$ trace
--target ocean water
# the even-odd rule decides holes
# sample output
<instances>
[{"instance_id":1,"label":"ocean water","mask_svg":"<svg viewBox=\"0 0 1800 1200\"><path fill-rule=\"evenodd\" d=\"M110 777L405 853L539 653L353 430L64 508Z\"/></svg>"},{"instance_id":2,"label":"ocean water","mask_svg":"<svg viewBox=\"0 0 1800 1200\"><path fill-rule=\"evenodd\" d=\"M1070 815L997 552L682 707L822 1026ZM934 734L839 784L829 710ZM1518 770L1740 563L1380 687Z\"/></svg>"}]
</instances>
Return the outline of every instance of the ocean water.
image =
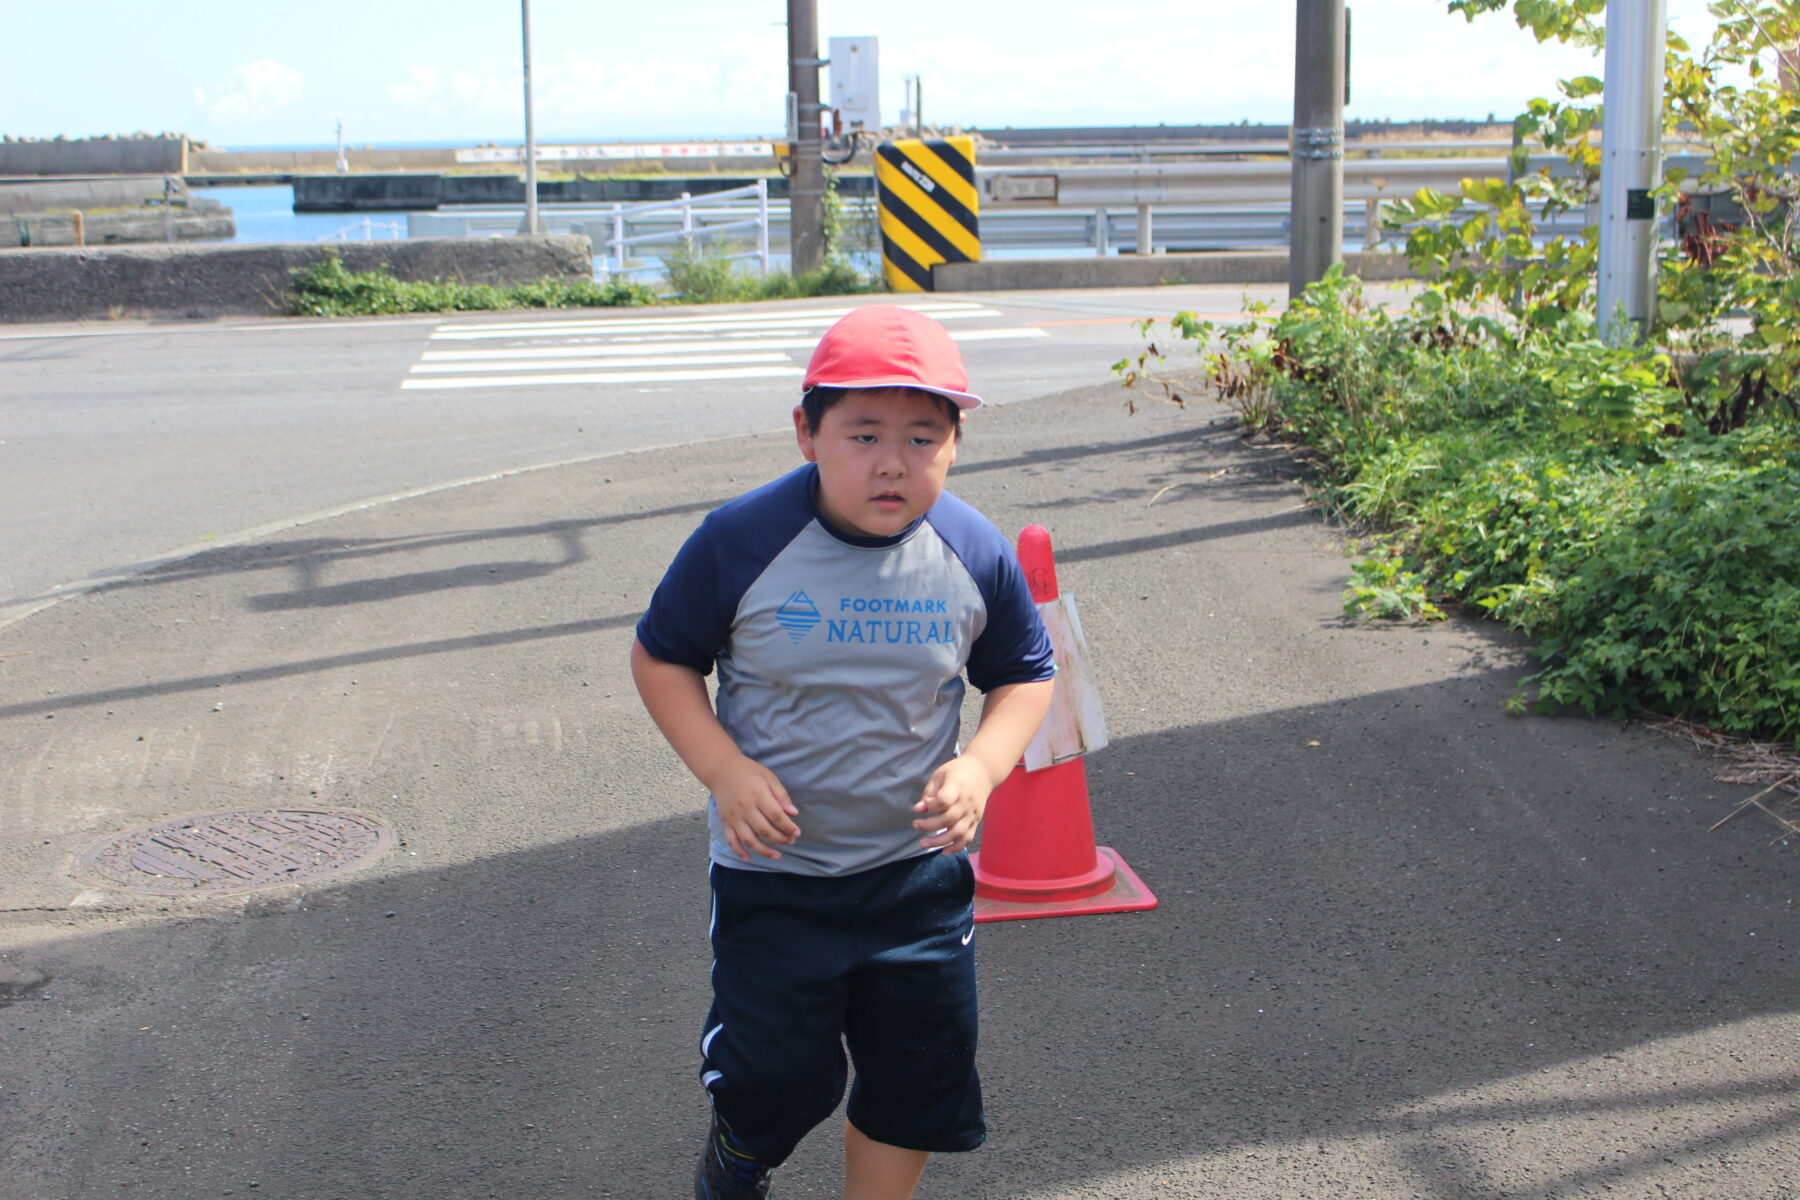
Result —
<instances>
[{"instance_id":1,"label":"ocean water","mask_svg":"<svg viewBox=\"0 0 1800 1200\"><path fill-rule=\"evenodd\" d=\"M236 226L235 243L316 242L406 237L407 212L341 213L294 213L292 186L256 184L191 189L195 195L217 200L233 210ZM1042 246L1027 248L988 248L986 258L1051 258L1091 256L1094 252L1089 246ZM878 255L867 252L850 254L851 260L862 270L873 272L879 268ZM775 270L788 270L790 260L778 251L771 257ZM654 270L633 277L654 280Z\"/></svg>"},{"instance_id":2,"label":"ocean water","mask_svg":"<svg viewBox=\"0 0 1800 1200\"><path fill-rule=\"evenodd\" d=\"M342 213L294 213L292 187L288 185L248 185L191 189L194 195L217 200L233 210L237 230L235 243L314 242L349 237L405 237L406 213L386 212L364 214Z\"/></svg>"}]
</instances>

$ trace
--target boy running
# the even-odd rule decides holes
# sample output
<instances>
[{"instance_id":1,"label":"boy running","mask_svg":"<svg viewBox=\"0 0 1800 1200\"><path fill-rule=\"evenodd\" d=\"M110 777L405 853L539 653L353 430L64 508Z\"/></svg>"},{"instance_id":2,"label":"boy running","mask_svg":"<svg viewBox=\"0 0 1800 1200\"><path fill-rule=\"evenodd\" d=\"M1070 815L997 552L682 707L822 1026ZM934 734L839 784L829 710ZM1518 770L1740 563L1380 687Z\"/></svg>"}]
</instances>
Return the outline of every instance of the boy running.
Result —
<instances>
[{"instance_id":1,"label":"boy running","mask_svg":"<svg viewBox=\"0 0 1800 1200\"><path fill-rule=\"evenodd\" d=\"M649 715L710 795L713 1000L701 1040L701 1080L712 1102L712 1122L694 1179L697 1200L768 1196L770 1172L837 1106L846 1084L845 1046L856 1071L845 1124L846 1200L901 1200L912 1195L930 1152L973 1150L986 1137L977 1072L971 869L965 851L974 838L990 792L1012 769L1048 707L1054 672L1051 647L1009 542L980 514L942 489L960 440L962 412L977 406L955 343L939 323L906 308L874 304L851 311L824 335L812 357L793 418L804 466L713 511L679 551L638 626L632 670ZM964 747L957 742L964 673L986 695L978 727ZM718 667L716 712L703 679Z\"/></svg>"}]
</instances>

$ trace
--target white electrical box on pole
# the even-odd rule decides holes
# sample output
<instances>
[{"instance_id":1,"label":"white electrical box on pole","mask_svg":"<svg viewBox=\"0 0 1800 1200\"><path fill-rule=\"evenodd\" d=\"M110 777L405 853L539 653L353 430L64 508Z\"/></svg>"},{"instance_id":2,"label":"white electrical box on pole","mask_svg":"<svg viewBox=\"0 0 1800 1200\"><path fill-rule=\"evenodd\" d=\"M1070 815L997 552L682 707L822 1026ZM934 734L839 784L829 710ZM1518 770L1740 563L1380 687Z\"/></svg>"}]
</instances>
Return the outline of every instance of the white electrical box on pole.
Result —
<instances>
[{"instance_id":1,"label":"white electrical box on pole","mask_svg":"<svg viewBox=\"0 0 1800 1200\"><path fill-rule=\"evenodd\" d=\"M829 87L830 105L841 124L840 133L879 132L881 126L879 101L878 40L874 37L834 37L829 39Z\"/></svg>"},{"instance_id":2,"label":"white electrical box on pole","mask_svg":"<svg viewBox=\"0 0 1800 1200\"><path fill-rule=\"evenodd\" d=\"M1661 182L1666 30L1665 0L1607 0L1605 42L1597 313L1603 339L1615 345L1637 341L1648 328L1655 291L1655 258L1658 232L1653 191Z\"/></svg>"}]
</instances>

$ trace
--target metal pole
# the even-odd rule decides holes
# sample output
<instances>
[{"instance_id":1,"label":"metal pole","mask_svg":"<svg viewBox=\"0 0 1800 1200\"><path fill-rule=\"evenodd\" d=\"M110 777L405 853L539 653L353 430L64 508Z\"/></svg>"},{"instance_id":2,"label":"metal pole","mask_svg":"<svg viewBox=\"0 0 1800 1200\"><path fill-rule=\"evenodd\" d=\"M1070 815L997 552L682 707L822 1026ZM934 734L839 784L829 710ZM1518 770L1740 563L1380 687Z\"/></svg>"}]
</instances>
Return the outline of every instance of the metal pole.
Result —
<instances>
[{"instance_id":1,"label":"metal pole","mask_svg":"<svg viewBox=\"0 0 1800 1200\"><path fill-rule=\"evenodd\" d=\"M761 276L766 278L771 270L770 241L770 210L768 192L768 182L766 178L760 178L756 181L758 214L758 252Z\"/></svg>"},{"instance_id":2,"label":"metal pole","mask_svg":"<svg viewBox=\"0 0 1800 1200\"><path fill-rule=\"evenodd\" d=\"M1300 296L1307 285L1323 277L1331 265L1342 260L1343 217L1343 99L1345 92L1345 0L1297 0L1294 119L1290 135L1291 183L1291 215L1289 277L1289 299Z\"/></svg>"},{"instance_id":3,"label":"metal pole","mask_svg":"<svg viewBox=\"0 0 1800 1200\"><path fill-rule=\"evenodd\" d=\"M1137 234L1136 255L1151 255L1153 241L1152 206L1146 203L1137 206Z\"/></svg>"},{"instance_id":4,"label":"metal pole","mask_svg":"<svg viewBox=\"0 0 1800 1200\"><path fill-rule=\"evenodd\" d=\"M1614 346L1640 340L1648 325L1655 284L1656 208L1651 192L1661 180L1661 131L1665 73L1666 18L1664 0L1607 0L1604 76L1597 313L1603 339Z\"/></svg>"},{"instance_id":5,"label":"metal pole","mask_svg":"<svg viewBox=\"0 0 1800 1200\"><path fill-rule=\"evenodd\" d=\"M823 210L824 178L822 154L816 0L788 0L789 91L796 97L798 126L793 146L792 173L789 182L790 248L792 271L796 276L822 267L824 256Z\"/></svg>"},{"instance_id":6,"label":"metal pole","mask_svg":"<svg viewBox=\"0 0 1800 1200\"><path fill-rule=\"evenodd\" d=\"M537 190L537 161L533 119L533 96L531 66L530 0L521 0L522 53L525 126L526 213L524 231L528 236L540 233Z\"/></svg>"}]
</instances>

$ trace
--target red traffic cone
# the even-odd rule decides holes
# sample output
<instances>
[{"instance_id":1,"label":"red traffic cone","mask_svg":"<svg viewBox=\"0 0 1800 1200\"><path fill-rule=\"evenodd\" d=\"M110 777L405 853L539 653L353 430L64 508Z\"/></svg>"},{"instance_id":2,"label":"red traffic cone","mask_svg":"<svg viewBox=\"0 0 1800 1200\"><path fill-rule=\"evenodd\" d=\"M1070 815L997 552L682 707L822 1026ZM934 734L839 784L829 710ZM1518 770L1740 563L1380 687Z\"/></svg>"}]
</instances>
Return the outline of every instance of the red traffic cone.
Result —
<instances>
[{"instance_id":1,"label":"red traffic cone","mask_svg":"<svg viewBox=\"0 0 1800 1200\"><path fill-rule=\"evenodd\" d=\"M1083 757L1077 756L1033 772L1019 764L988 799L978 852L971 854L976 880L975 918L976 922L1152 909L1158 901L1114 849L1096 846ZM1059 598L1049 533L1041 525L1025 527L1019 538L1019 558L1034 600L1041 606ZM1068 657L1063 646L1056 646L1059 671Z\"/></svg>"}]
</instances>

